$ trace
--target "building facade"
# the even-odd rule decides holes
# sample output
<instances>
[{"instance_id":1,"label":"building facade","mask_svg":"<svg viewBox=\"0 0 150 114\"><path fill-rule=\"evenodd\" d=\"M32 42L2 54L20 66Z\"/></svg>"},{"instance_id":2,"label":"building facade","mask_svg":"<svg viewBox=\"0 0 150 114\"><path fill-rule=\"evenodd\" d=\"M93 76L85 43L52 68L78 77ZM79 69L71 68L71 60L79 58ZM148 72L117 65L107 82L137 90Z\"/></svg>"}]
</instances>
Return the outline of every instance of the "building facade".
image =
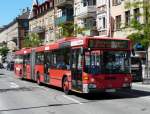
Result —
<instances>
[{"instance_id":1,"label":"building facade","mask_svg":"<svg viewBox=\"0 0 150 114\"><path fill-rule=\"evenodd\" d=\"M127 2L129 2L129 0L123 0L125 1L119 0L116 1L112 2L111 5L112 6L111 9L112 12L111 13L115 24L114 25L113 34L114 32L113 36L116 37L126 37L132 33L136 32L135 31L134 29L130 28L129 27L130 24L132 19L134 18L135 19L142 24L143 22L144 24L144 20L143 17L138 14L142 14L143 12L143 8L141 7L136 7L136 8L134 7L126 8ZM130 0L131 4L132 3L136 0ZM144 0L139 0L142 1Z\"/></svg>"},{"instance_id":2,"label":"building facade","mask_svg":"<svg viewBox=\"0 0 150 114\"><path fill-rule=\"evenodd\" d=\"M96 5L97 9L97 13L96 11L97 16L96 19L97 25L97 29L100 36L111 36L110 31L111 31L110 24L111 24L110 19L111 18L110 11L110 1L108 0L97 0L97 7Z\"/></svg>"},{"instance_id":3,"label":"building facade","mask_svg":"<svg viewBox=\"0 0 150 114\"><path fill-rule=\"evenodd\" d=\"M73 4L74 0L56 0L54 1L55 11L55 26L56 30L55 28L56 32L55 30L56 35L56 39L58 39L62 37L63 36L62 31L62 26L60 25L70 23L74 23L73 10L73 6L74 8Z\"/></svg>"},{"instance_id":4,"label":"building facade","mask_svg":"<svg viewBox=\"0 0 150 114\"><path fill-rule=\"evenodd\" d=\"M86 35L91 36L98 35L97 29L96 26L96 0L74 0L74 23L80 27L80 28L84 28L86 30L84 30L82 35ZM78 34L76 35L80 35L82 34Z\"/></svg>"},{"instance_id":5,"label":"building facade","mask_svg":"<svg viewBox=\"0 0 150 114\"><path fill-rule=\"evenodd\" d=\"M9 24L4 26L0 33L0 43L4 43L3 42L7 43L7 47L11 50L19 49L23 47L23 41L25 37L28 32L29 28L29 22L28 18L29 14L29 9L25 10L27 11L24 10L21 15L17 17L10 23Z\"/></svg>"},{"instance_id":6,"label":"building facade","mask_svg":"<svg viewBox=\"0 0 150 114\"><path fill-rule=\"evenodd\" d=\"M32 10L29 17L30 18L29 25L29 31L32 32L37 33L41 39L43 39L44 44L49 43L55 41L55 31L54 10L54 0L47 0L41 4L38 4L38 2L34 3L32 7Z\"/></svg>"},{"instance_id":7,"label":"building facade","mask_svg":"<svg viewBox=\"0 0 150 114\"><path fill-rule=\"evenodd\" d=\"M134 18L140 22L140 23L144 23L144 21L143 17L138 15L138 14L143 13L143 8L141 7L133 7L127 8L126 6L128 2L132 3L136 0L97 0L97 28L99 32L99 35L102 36L119 37L126 37L132 33L136 31L135 30L131 28L129 28L129 25L132 19ZM138 1L142 1L144 0L140 0Z\"/></svg>"}]
</instances>

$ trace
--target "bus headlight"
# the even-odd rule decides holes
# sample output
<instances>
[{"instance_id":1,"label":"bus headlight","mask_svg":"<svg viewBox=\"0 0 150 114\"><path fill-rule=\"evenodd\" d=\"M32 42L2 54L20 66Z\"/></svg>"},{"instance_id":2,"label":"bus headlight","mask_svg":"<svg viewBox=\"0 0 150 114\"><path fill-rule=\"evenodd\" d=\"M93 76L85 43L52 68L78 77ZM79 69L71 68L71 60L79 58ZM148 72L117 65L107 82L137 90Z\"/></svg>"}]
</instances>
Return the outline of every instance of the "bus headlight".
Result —
<instances>
[{"instance_id":1,"label":"bus headlight","mask_svg":"<svg viewBox=\"0 0 150 114\"><path fill-rule=\"evenodd\" d=\"M125 82L128 82L129 80L126 76L124 79Z\"/></svg>"},{"instance_id":2,"label":"bus headlight","mask_svg":"<svg viewBox=\"0 0 150 114\"><path fill-rule=\"evenodd\" d=\"M92 89L92 88L96 88L96 84L89 84L88 87Z\"/></svg>"},{"instance_id":3,"label":"bus headlight","mask_svg":"<svg viewBox=\"0 0 150 114\"><path fill-rule=\"evenodd\" d=\"M91 83L94 83L96 81L94 80L96 79L92 78L90 79Z\"/></svg>"}]
</instances>

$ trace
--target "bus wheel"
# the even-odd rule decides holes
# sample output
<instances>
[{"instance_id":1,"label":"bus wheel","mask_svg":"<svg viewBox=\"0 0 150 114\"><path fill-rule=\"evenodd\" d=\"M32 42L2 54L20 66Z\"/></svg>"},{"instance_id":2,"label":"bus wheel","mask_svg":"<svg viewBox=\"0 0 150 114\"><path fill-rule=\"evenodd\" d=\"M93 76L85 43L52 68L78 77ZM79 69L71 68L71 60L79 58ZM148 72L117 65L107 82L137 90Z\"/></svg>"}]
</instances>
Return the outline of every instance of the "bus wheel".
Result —
<instances>
[{"instance_id":1,"label":"bus wheel","mask_svg":"<svg viewBox=\"0 0 150 114\"><path fill-rule=\"evenodd\" d=\"M37 74L37 80L36 80L38 85L41 85L40 78L40 76L38 72Z\"/></svg>"},{"instance_id":2,"label":"bus wheel","mask_svg":"<svg viewBox=\"0 0 150 114\"><path fill-rule=\"evenodd\" d=\"M66 95L70 94L69 86L69 82L66 76L63 80L63 90Z\"/></svg>"}]
</instances>

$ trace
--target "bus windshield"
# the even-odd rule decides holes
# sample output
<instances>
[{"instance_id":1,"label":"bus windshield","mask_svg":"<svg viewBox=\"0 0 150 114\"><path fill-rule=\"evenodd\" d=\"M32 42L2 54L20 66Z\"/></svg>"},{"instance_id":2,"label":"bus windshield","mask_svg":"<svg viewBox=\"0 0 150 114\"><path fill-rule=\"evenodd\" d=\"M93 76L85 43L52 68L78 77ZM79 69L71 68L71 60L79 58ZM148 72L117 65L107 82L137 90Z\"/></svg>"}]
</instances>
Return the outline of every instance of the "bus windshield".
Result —
<instances>
[{"instance_id":1,"label":"bus windshield","mask_svg":"<svg viewBox=\"0 0 150 114\"><path fill-rule=\"evenodd\" d=\"M128 73L130 72L129 61L129 55L127 51L105 51L95 50L91 50L93 51L89 51L85 52L85 71L86 73L95 74L113 74Z\"/></svg>"}]
</instances>

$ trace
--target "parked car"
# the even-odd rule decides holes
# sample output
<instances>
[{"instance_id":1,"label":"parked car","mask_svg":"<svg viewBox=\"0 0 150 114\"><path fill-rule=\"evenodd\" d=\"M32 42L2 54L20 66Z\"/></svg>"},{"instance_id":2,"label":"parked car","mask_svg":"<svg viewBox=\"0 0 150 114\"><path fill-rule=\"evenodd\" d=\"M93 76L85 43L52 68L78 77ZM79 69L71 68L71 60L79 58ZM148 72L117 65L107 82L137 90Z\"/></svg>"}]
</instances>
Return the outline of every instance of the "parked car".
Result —
<instances>
[{"instance_id":1,"label":"parked car","mask_svg":"<svg viewBox=\"0 0 150 114\"><path fill-rule=\"evenodd\" d=\"M7 66L7 70L11 70L9 71L14 70L14 62L12 61L8 63Z\"/></svg>"}]
</instances>

